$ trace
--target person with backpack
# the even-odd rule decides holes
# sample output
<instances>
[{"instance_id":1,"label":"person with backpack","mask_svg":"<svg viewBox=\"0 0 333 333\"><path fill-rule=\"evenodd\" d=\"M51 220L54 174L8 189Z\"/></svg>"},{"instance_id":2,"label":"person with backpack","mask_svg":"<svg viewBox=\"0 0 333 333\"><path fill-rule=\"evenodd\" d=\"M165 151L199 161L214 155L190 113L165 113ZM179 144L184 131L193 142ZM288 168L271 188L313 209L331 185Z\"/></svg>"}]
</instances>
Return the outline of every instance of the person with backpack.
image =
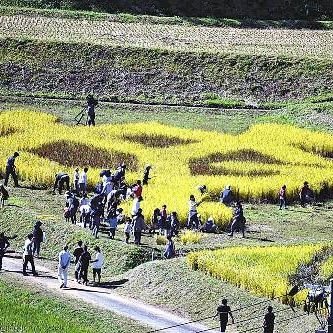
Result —
<instances>
[{"instance_id":1,"label":"person with backpack","mask_svg":"<svg viewBox=\"0 0 333 333\"><path fill-rule=\"evenodd\" d=\"M19 154L18 152L14 152L13 156L9 157L7 161L5 172L5 176L4 185L5 186L7 187L10 174L12 177L14 182L14 186L17 187L19 186L18 182L18 178L16 170L15 161L18 156L19 158Z\"/></svg>"},{"instance_id":2,"label":"person with backpack","mask_svg":"<svg viewBox=\"0 0 333 333\"><path fill-rule=\"evenodd\" d=\"M42 229L41 230L42 223L41 221L37 221L34 226L33 231L33 256L35 256L35 253L38 258L40 255L40 251L41 243L43 242L44 238L44 233Z\"/></svg>"},{"instance_id":3,"label":"person with backpack","mask_svg":"<svg viewBox=\"0 0 333 333\"><path fill-rule=\"evenodd\" d=\"M168 235L167 238L167 243L165 249L164 254L163 254L166 259L170 259L175 257L176 255L175 246L171 235Z\"/></svg>"},{"instance_id":4,"label":"person with backpack","mask_svg":"<svg viewBox=\"0 0 333 333\"><path fill-rule=\"evenodd\" d=\"M81 279L83 280L82 283L86 285L89 282L88 277L88 272L89 264L91 260L91 255L88 251L88 249L86 245L85 244L83 248L83 252L81 255L79 259L80 272L79 273L79 281L80 283Z\"/></svg>"},{"instance_id":5,"label":"person with backpack","mask_svg":"<svg viewBox=\"0 0 333 333\"><path fill-rule=\"evenodd\" d=\"M60 283L60 288L67 288L68 272L71 260L71 257L70 255L67 244L59 254L58 259L59 257L58 264L58 279Z\"/></svg>"}]
</instances>

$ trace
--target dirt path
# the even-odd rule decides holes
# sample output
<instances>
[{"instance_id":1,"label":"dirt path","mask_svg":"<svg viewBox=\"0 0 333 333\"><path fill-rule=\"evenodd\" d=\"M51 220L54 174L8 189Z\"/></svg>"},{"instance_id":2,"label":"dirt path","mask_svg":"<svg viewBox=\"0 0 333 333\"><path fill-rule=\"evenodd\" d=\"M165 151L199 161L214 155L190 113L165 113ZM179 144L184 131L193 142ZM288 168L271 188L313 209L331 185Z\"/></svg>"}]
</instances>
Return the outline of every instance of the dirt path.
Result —
<instances>
[{"instance_id":1,"label":"dirt path","mask_svg":"<svg viewBox=\"0 0 333 333\"><path fill-rule=\"evenodd\" d=\"M303 30L273 29L253 29L206 27L137 23L125 23L99 20L95 21L84 19L77 19L46 17L35 15L18 15L0 16L0 37L34 39L46 41L77 42L110 45L189 51L203 51L217 53L229 52L242 54L277 55L286 55L298 57L308 56L333 58L332 46L333 31Z\"/></svg>"},{"instance_id":2,"label":"dirt path","mask_svg":"<svg viewBox=\"0 0 333 333\"><path fill-rule=\"evenodd\" d=\"M180 317L150 305L145 304L133 299L118 295L108 289L95 287L85 286L78 284L69 279L68 289L59 289L59 284L56 274L45 267L36 264L36 269L40 275L37 277L30 276L21 278L27 280L31 283L36 283L44 286L46 289L51 290L66 296L82 300L95 305L140 322L151 327L153 329L159 329L191 321L189 319ZM168 333L193 333L208 329L199 323L195 323L161 331ZM20 274L22 267L21 259L15 259L11 257L5 257L3 263L4 271L10 273L16 273ZM208 332L218 332L215 330L209 330ZM73 273L73 266L70 272Z\"/></svg>"}]
</instances>

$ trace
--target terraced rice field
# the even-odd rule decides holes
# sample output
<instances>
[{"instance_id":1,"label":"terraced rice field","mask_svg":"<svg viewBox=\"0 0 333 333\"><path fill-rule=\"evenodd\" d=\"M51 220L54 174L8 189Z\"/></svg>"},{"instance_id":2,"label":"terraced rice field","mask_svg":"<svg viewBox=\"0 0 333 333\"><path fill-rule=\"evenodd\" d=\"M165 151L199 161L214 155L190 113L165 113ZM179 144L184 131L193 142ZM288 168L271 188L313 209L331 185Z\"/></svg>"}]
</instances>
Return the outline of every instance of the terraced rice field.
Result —
<instances>
[{"instance_id":1,"label":"terraced rice field","mask_svg":"<svg viewBox=\"0 0 333 333\"><path fill-rule=\"evenodd\" d=\"M333 41L333 31L303 30L273 29L251 29L207 27L158 24L132 23L126 23L104 20L97 21L85 19L81 20L57 17L29 16L30 15L4 15L0 17L0 38L20 38L47 41L54 41L88 43L118 46L127 46L145 48L154 48L171 50L222 53L251 54L269 56L287 56L298 57L333 58L333 50L331 46Z\"/></svg>"}]
</instances>

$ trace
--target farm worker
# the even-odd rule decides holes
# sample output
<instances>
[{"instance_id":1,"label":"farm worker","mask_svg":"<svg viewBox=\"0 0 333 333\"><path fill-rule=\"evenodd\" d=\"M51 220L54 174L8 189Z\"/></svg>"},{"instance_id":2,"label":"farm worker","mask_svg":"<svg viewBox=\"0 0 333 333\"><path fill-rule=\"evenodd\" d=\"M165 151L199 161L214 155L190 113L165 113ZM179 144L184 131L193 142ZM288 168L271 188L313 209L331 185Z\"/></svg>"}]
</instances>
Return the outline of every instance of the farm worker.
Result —
<instances>
[{"instance_id":1,"label":"farm worker","mask_svg":"<svg viewBox=\"0 0 333 333\"><path fill-rule=\"evenodd\" d=\"M142 195L142 191L143 189L141 184L141 180L137 180L137 182L135 186L133 187L132 191L135 198L141 197Z\"/></svg>"},{"instance_id":2,"label":"farm worker","mask_svg":"<svg viewBox=\"0 0 333 333\"><path fill-rule=\"evenodd\" d=\"M58 279L60 283L60 288L67 288L68 271L69 269L71 258L70 254L68 251L68 247L67 244L59 254L58 273Z\"/></svg>"},{"instance_id":3,"label":"farm worker","mask_svg":"<svg viewBox=\"0 0 333 333\"><path fill-rule=\"evenodd\" d=\"M194 195L190 195L189 206L188 220L187 227L188 229L192 229L194 226L197 230L198 229L199 223L197 208L201 203L202 202L196 202Z\"/></svg>"},{"instance_id":4,"label":"farm worker","mask_svg":"<svg viewBox=\"0 0 333 333\"><path fill-rule=\"evenodd\" d=\"M227 304L227 299L223 299L222 302L222 304L218 306L216 316L218 316L219 314L221 332L225 332L228 322L228 317L230 316L232 320L232 324L234 324L234 319L232 314L231 309Z\"/></svg>"},{"instance_id":5,"label":"farm worker","mask_svg":"<svg viewBox=\"0 0 333 333\"><path fill-rule=\"evenodd\" d=\"M73 180L74 190L77 195L79 194L79 179L80 175L79 172L79 168L76 168L73 175Z\"/></svg>"},{"instance_id":6,"label":"farm worker","mask_svg":"<svg viewBox=\"0 0 333 333\"><path fill-rule=\"evenodd\" d=\"M16 235L12 237L6 236L5 236L4 232L1 232L0 235L0 272L2 269L2 263L4 255L6 251L9 247L10 245L9 240L11 239L15 239L17 237Z\"/></svg>"},{"instance_id":7,"label":"farm worker","mask_svg":"<svg viewBox=\"0 0 333 333\"><path fill-rule=\"evenodd\" d=\"M98 101L92 96L94 95L88 95L86 101L87 99L87 124L90 126L95 126L95 108L98 104Z\"/></svg>"},{"instance_id":8,"label":"farm worker","mask_svg":"<svg viewBox=\"0 0 333 333\"><path fill-rule=\"evenodd\" d=\"M151 165L147 165L145 168L143 176L143 179L142 184L144 185L148 185L148 182L151 178L149 176L151 169L152 168Z\"/></svg>"},{"instance_id":9,"label":"farm worker","mask_svg":"<svg viewBox=\"0 0 333 333\"><path fill-rule=\"evenodd\" d=\"M80 267L79 278L80 280L83 279L82 283L86 285L87 285L88 281L88 272L89 264L91 260L91 256L86 245L84 245L83 250L84 250L79 259L79 261L78 263Z\"/></svg>"},{"instance_id":10,"label":"farm worker","mask_svg":"<svg viewBox=\"0 0 333 333\"><path fill-rule=\"evenodd\" d=\"M163 254L166 259L170 259L175 257L176 255L175 246L171 235L168 235L167 238L167 243L165 249L164 254Z\"/></svg>"},{"instance_id":11,"label":"farm worker","mask_svg":"<svg viewBox=\"0 0 333 333\"><path fill-rule=\"evenodd\" d=\"M79 181L79 188L80 192L82 195L87 192L87 186L88 182L87 175L88 169L86 166L80 174Z\"/></svg>"},{"instance_id":12,"label":"farm worker","mask_svg":"<svg viewBox=\"0 0 333 333\"><path fill-rule=\"evenodd\" d=\"M141 243L141 237L142 231L146 229L147 228L145 223L144 221L144 217L142 214L142 210L143 209L139 208L137 214L134 216L133 221L134 242L136 245L140 245Z\"/></svg>"},{"instance_id":13,"label":"farm worker","mask_svg":"<svg viewBox=\"0 0 333 333\"><path fill-rule=\"evenodd\" d=\"M227 185L224 190L220 193L220 202L228 206L232 203L233 199L233 193L230 185Z\"/></svg>"},{"instance_id":14,"label":"farm worker","mask_svg":"<svg viewBox=\"0 0 333 333\"><path fill-rule=\"evenodd\" d=\"M231 232L227 235L232 237L235 230L238 229L242 232L243 239L245 236L245 224L246 220L244 216L242 204L239 200L236 204L236 206L233 213L233 221L231 227Z\"/></svg>"},{"instance_id":15,"label":"farm worker","mask_svg":"<svg viewBox=\"0 0 333 333\"><path fill-rule=\"evenodd\" d=\"M133 201L132 209L131 213L133 218L137 214L140 208L141 203L143 200L144 199L140 196L141 197L135 197Z\"/></svg>"},{"instance_id":16,"label":"farm worker","mask_svg":"<svg viewBox=\"0 0 333 333\"><path fill-rule=\"evenodd\" d=\"M33 250L32 248L33 244L32 240L33 238L33 234L29 234L26 239L24 247L23 260L23 275L26 276L28 275L26 271L27 266L30 261L33 275L36 276L38 275L35 269L33 254Z\"/></svg>"},{"instance_id":17,"label":"farm worker","mask_svg":"<svg viewBox=\"0 0 333 333\"><path fill-rule=\"evenodd\" d=\"M132 231L132 222L131 218L127 217L125 223L124 227L125 241L127 243L129 243L130 235Z\"/></svg>"},{"instance_id":18,"label":"farm worker","mask_svg":"<svg viewBox=\"0 0 333 333\"><path fill-rule=\"evenodd\" d=\"M80 239L77 243L77 247L74 250L73 254L74 258L75 270L75 278L76 282L79 282L79 271L80 273L79 259L84 251L83 246L82 248L83 243Z\"/></svg>"},{"instance_id":19,"label":"farm worker","mask_svg":"<svg viewBox=\"0 0 333 333\"><path fill-rule=\"evenodd\" d=\"M91 261L93 270L93 281L95 284L96 274L98 278L98 283L100 283L101 279L101 270L104 263L104 257L99 247L97 246L95 246L94 250L96 251L95 258L96 259Z\"/></svg>"},{"instance_id":20,"label":"farm worker","mask_svg":"<svg viewBox=\"0 0 333 333\"><path fill-rule=\"evenodd\" d=\"M310 203L314 201L314 194L312 190L309 186L309 184L306 180L303 184L303 185L300 190L299 195L302 207L305 207L307 203Z\"/></svg>"},{"instance_id":21,"label":"farm worker","mask_svg":"<svg viewBox=\"0 0 333 333\"><path fill-rule=\"evenodd\" d=\"M59 194L62 194L62 192L64 185L66 185L66 189L68 192L70 188L69 184L70 182L70 178L68 174L63 172L60 172L55 175L55 182L53 188L53 194L58 186Z\"/></svg>"},{"instance_id":22,"label":"farm worker","mask_svg":"<svg viewBox=\"0 0 333 333\"><path fill-rule=\"evenodd\" d=\"M268 306L267 310L269 311L265 314L263 326L264 328L264 333L273 333L274 329L274 327L275 315L274 315L272 306Z\"/></svg>"},{"instance_id":23,"label":"farm worker","mask_svg":"<svg viewBox=\"0 0 333 333\"><path fill-rule=\"evenodd\" d=\"M212 233L216 233L217 231L217 227L215 223L214 224L214 219L211 217L209 217L204 225L202 226L201 231L203 232Z\"/></svg>"},{"instance_id":24,"label":"farm worker","mask_svg":"<svg viewBox=\"0 0 333 333\"><path fill-rule=\"evenodd\" d=\"M9 157L7 161L6 168L5 177L4 186L7 186L8 184L9 176L11 175L14 181L14 186L17 187L19 186L18 181L18 179L16 171L15 161L19 154L18 152L14 152L13 156Z\"/></svg>"},{"instance_id":25,"label":"farm worker","mask_svg":"<svg viewBox=\"0 0 333 333\"><path fill-rule=\"evenodd\" d=\"M41 228L42 223L41 221L37 221L34 226L33 231L33 254L35 257L35 253L36 254L38 258L40 254L40 246L43 241L44 235L43 231Z\"/></svg>"},{"instance_id":26,"label":"farm worker","mask_svg":"<svg viewBox=\"0 0 333 333\"><path fill-rule=\"evenodd\" d=\"M283 185L280 190L279 193L280 209L279 207L280 211L284 205L285 210L286 208L287 210L286 201L286 185Z\"/></svg>"},{"instance_id":27,"label":"farm worker","mask_svg":"<svg viewBox=\"0 0 333 333\"><path fill-rule=\"evenodd\" d=\"M198 189L201 195L205 195L203 194L207 193L207 186L205 185L200 185L199 184Z\"/></svg>"}]
</instances>

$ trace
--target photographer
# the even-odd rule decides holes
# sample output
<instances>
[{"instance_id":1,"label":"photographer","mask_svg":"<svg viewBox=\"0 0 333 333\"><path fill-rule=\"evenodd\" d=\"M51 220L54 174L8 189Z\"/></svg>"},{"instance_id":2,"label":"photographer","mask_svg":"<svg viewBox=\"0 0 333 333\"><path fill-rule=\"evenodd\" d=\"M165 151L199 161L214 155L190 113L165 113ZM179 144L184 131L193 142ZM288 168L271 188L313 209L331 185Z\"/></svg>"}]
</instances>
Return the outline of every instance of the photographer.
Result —
<instances>
[{"instance_id":1,"label":"photographer","mask_svg":"<svg viewBox=\"0 0 333 333\"><path fill-rule=\"evenodd\" d=\"M97 98L96 100L93 96L94 95L88 95L87 98L87 122L88 126L95 126L95 108L98 104Z\"/></svg>"}]
</instances>

